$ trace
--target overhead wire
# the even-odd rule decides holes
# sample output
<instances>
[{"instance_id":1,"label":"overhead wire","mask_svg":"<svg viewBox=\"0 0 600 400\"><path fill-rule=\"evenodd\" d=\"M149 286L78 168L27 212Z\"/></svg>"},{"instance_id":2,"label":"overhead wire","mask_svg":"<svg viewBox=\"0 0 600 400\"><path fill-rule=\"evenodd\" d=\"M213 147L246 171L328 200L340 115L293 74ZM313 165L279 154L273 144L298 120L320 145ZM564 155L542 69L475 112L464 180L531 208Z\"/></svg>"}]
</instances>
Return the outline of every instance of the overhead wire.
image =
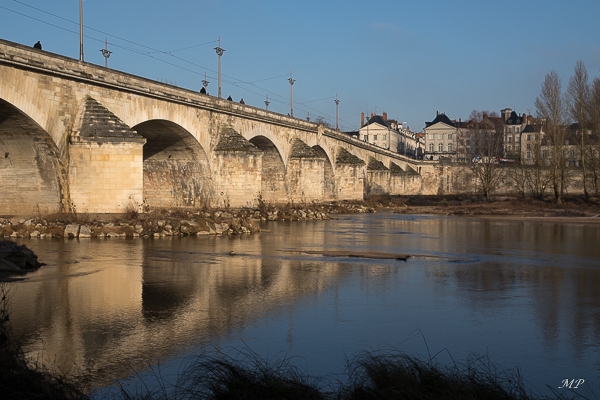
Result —
<instances>
[{"instance_id":1,"label":"overhead wire","mask_svg":"<svg viewBox=\"0 0 600 400\"><path fill-rule=\"evenodd\" d=\"M121 45L110 41L111 46L142 55L194 74L201 75L204 73L155 57L153 54L161 54L169 56L198 68L215 73L216 71L173 54L173 53L197 47L203 46L217 42L216 40L206 42L168 51L161 50L114 35L88 26L83 26L88 30L94 31L110 37L151 51L146 51ZM269 101L284 104L289 104L288 99L284 96L266 89L255 84L256 83L288 76L286 74L252 81L240 80L224 74L224 76L232 80L225 82L256 95L260 96L262 94L240 85L248 85L260 90L271 95ZM2 6L0 8L22 16L74 34L80 33L69 29ZM67 22L78 25L79 23L23 2L18 0L13 0L14 2ZM333 96L321 99L313 100L302 102L297 102L294 104L307 108L302 111L308 112L307 109L317 112L321 117L325 116L333 119L333 117L307 105L306 104L334 98ZM86 38L103 43L105 41L85 34ZM301 111L302 107L298 107Z\"/></svg>"}]
</instances>

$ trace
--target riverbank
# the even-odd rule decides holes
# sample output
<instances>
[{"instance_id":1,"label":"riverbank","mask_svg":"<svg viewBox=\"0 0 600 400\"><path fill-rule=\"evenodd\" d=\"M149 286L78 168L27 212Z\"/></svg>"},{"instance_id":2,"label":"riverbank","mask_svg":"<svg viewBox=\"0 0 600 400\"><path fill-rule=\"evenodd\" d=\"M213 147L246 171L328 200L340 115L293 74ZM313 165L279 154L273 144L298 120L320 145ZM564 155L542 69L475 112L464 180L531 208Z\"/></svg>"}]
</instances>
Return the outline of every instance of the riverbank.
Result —
<instances>
[{"instance_id":1,"label":"riverbank","mask_svg":"<svg viewBox=\"0 0 600 400\"><path fill-rule=\"evenodd\" d=\"M549 198L541 200L530 198L523 199L518 197L504 196L493 197L491 202L486 202L483 196L451 195L453 196L401 196L396 200L400 203L393 206L394 212L406 214L418 214L471 216L493 218L517 217L525 219L535 219L586 222L591 223L600 223L600 197L590 197L586 199L582 196L565 196L562 206L557 206L553 199Z\"/></svg>"},{"instance_id":2,"label":"riverbank","mask_svg":"<svg viewBox=\"0 0 600 400\"><path fill-rule=\"evenodd\" d=\"M8 218L0 219L0 238L71 238L150 237L181 236L223 235L249 234L261 231L260 223L266 221L290 221L323 220L331 219L335 214L373 212L373 208L368 206L363 202L342 202L329 204L268 206L264 204L255 209L248 208L235 210L231 209L175 210L163 210L144 213L131 212L126 214L62 214L42 215L26 218Z\"/></svg>"},{"instance_id":3,"label":"riverbank","mask_svg":"<svg viewBox=\"0 0 600 400\"><path fill-rule=\"evenodd\" d=\"M258 208L199 210L162 210L145 213L132 212L125 214L66 214L40 215L28 218L0 218L0 238L87 238L187 236L248 234L259 232L261 221L291 221L324 220L334 218L337 214L366 213L387 210L403 214L417 214L471 216L494 218L517 217L528 219L537 219L591 223L600 223L600 201L599 197L565 196L562 206L557 206L552 199L537 200L506 196L495 197L489 203L480 195L449 195L445 196L378 196L368 198L364 201L346 201L307 205L303 204L272 205L260 204Z\"/></svg>"}]
</instances>

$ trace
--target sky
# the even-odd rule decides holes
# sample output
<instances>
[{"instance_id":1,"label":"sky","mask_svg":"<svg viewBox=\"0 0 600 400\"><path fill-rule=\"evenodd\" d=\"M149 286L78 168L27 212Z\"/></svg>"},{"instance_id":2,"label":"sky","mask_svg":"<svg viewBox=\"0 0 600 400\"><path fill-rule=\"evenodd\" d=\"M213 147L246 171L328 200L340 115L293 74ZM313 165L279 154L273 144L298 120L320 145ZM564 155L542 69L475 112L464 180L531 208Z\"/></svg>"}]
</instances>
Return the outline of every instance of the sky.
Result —
<instances>
[{"instance_id":1,"label":"sky","mask_svg":"<svg viewBox=\"0 0 600 400\"><path fill-rule=\"evenodd\" d=\"M84 61L103 66L106 61L101 52L108 41L108 68L198 91L206 75L208 94L218 94L218 57L214 48L220 45L225 51L222 57L222 95L263 109L268 96L269 110L284 114L291 113L290 89L293 89L293 113L295 117L315 121L319 117L335 127L337 95L339 128L345 132L360 128L361 114L384 113L418 132L440 112L454 119L467 119L472 110L499 111L504 108L535 115L535 102L545 75L555 70L561 78L565 90L577 60L583 60L591 80L600 76L600 0L507 0L498 2L485 0L356 1L352 0L291 1L285 0L83 0ZM79 0L0 0L0 38L26 45L41 41L44 50L79 59ZM290 75L295 81L291 88L289 81Z\"/></svg>"}]
</instances>

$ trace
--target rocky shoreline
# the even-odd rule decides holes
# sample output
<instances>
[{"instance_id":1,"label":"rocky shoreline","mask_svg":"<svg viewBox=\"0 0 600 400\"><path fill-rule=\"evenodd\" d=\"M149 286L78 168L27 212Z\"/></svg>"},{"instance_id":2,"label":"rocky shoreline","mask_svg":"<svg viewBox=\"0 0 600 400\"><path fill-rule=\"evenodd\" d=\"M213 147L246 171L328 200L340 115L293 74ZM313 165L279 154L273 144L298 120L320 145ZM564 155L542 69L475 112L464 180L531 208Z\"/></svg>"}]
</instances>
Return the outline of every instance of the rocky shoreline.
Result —
<instances>
[{"instance_id":1,"label":"rocky shoreline","mask_svg":"<svg viewBox=\"0 0 600 400\"><path fill-rule=\"evenodd\" d=\"M249 234L261 231L260 223L266 221L290 221L323 220L331 219L333 214L346 213L374 212L374 209L363 204L353 203L335 203L324 205L316 205L309 207L294 206L272 207L263 207L259 209L224 210L168 211L144 213L132 213L125 215L99 215L60 214L27 218L16 218L0 219L0 238L99 238L122 237L130 238L141 237L191 236Z\"/></svg>"},{"instance_id":2,"label":"rocky shoreline","mask_svg":"<svg viewBox=\"0 0 600 400\"><path fill-rule=\"evenodd\" d=\"M585 199L581 196L566 197L561 207L549 200L520 199L515 197L496 197L494 201L488 203L480 196L383 196L370 198L365 201L343 201L324 204L290 204L277 206L262 204L257 208L198 210L191 211L165 210L146 213L131 213L120 215L57 214L27 218L0 218L0 238L68 238L155 237L252 234L261 231L261 223L268 221L299 221L332 219L336 214L353 213L367 213L385 209L404 214L434 214L464 216L511 217L571 220L590 222L600 222L600 199L596 197Z\"/></svg>"}]
</instances>

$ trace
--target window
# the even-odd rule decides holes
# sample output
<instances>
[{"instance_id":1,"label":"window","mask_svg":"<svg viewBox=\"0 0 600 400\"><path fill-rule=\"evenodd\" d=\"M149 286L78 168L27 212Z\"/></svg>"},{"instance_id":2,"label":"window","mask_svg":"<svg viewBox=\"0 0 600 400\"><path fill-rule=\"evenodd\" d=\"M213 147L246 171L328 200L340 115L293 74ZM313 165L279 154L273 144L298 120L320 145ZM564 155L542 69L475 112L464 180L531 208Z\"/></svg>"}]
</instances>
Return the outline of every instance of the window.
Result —
<instances>
[{"instance_id":1,"label":"window","mask_svg":"<svg viewBox=\"0 0 600 400\"><path fill-rule=\"evenodd\" d=\"M452 133L449 133L448 135L448 139L451 140L452 140Z\"/></svg>"},{"instance_id":2,"label":"window","mask_svg":"<svg viewBox=\"0 0 600 400\"><path fill-rule=\"evenodd\" d=\"M438 150L439 152L443 152L443 143L439 143L438 146Z\"/></svg>"},{"instance_id":3,"label":"window","mask_svg":"<svg viewBox=\"0 0 600 400\"><path fill-rule=\"evenodd\" d=\"M428 139L431 140L435 139L434 138L434 135L433 134L429 134L429 135Z\"/></svg>"},{"instance_id":4,"label":"window","mask_svg":"<svg viewBox=\"0 0 600 400\"><path fill-rule=\"evenodd\" d=\"M531 144L529 143L527 143L527 150L530 150L531 148Z\"/></svg>"},{"instance_id":5,"label":"window","mask_svg":"<svg viewBox=\"0 0 600 400\"><path fill-rule=\"evenodd\" d=\"M508 143L511 143L512 141L512 136L508 136Z\"/></svg>"},{"instance_id":6,"label":"window","mask_svg":"<svg viewBox=\"0 0 600 400\"><path fill-rule=\"evenodd\" d=\"M527 151L526 155L526 159L529 160L531 159L531 152L529 151Z\"/></svg>"},{"instance_id":7,"label":"window","mask_svg":"<svg viewBox=\"0 0 600 400\"><path fill-rule=\"evenodd\" d=\"M512 151L512 146L510 145L507 146L507 151Z\"/></svg>"},{"instance_id":8,"label":"window","mask_svg":"<svg viewBox=\"0 0 600 400\"><path fill-rule=\"evenodd\" d=\"M441 134L438 134L438 138L439 140L443 140L443 133L439 133Z\"/></svg>"},{"instance_id":9,"label":"window","mask_svg":"<svg viewBox=\"0 0 600 400\"><path fill-rule=\"evenodd\" d=\"M368 141L368 135L364 135L363 139L364 141Z\"/></svg>"},{"instance_id":10,"label":"window","mask_svg":"<svg viewBox=\"0 0 600 400\"><path fill-rule=\"evenodd\" d=\"M378 139L378 135L374 135L374 140L376 141Z\"/></svg>"},{"instance_id":11,"label":"window","mask_svg":"<svg viewBox=\"0 0 600 400\"><path fill-rule=\"evenodd\" d=\"M384 141L387 140L386 137L388 135L382 135L382 138Z\"/></svg>"},{"instance_id":12,"label":"window","mask_svg":"<svg viewBox=\"0 0 600 400\"><path fill-rule=\"evenodd\" d=\"M519 133L520 131L520 127L516 127L516 132Z\"/></svg>"},{"instance_id":13,"label":"window","mask_svg":"<svg viewBox=\"0 0 600 400\"><path fill-rule=\"evenodd\" d=\"M435 144L431 143L429 145L429 152L432 153L434 152L434 145Z\"/></svg>"},{"instance_id":14,"label":"window","mask_svg":"<svg viewBox=\"0 0 600 400\"><path fill-rule=\"evenodd\" d=\"M453 145L452 143L448 143L447 148L448 148L448 152L452 152L453 150Z\"/></svg>"}]
</instances>

